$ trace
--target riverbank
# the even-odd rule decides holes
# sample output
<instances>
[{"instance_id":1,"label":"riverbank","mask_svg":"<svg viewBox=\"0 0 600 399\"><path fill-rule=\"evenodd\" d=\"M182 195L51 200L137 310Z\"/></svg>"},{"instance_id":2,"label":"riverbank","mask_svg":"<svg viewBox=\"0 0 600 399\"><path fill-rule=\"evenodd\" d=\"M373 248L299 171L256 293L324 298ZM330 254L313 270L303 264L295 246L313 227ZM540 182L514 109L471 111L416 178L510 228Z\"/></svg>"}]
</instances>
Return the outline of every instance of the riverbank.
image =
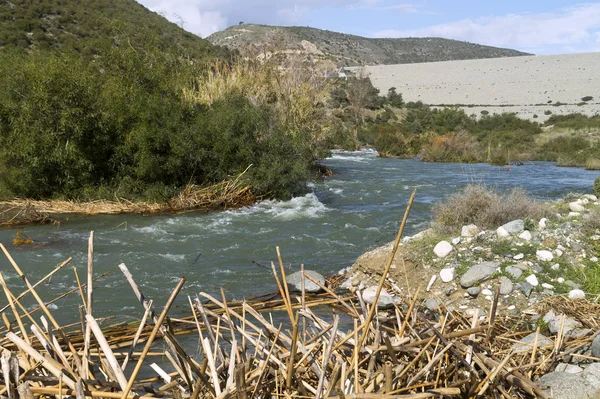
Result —
<instances>
[{"instance_id":1,"label":"riverbank","mask_svg":"<svg viewBox=\"0 0 600 399\"><path fill-rule=\"evenodd\" d=\"M520 320L514 331L531 331L535 333L522 339L515 337L512 342L532 345L553 345L562 340L578 341L587 337L597 337L600 327L595 317L600 289L600 203L595 195L570 195L562 200L538 205L548 217L509 220L492 227L472 224L452 229L438 225L403 239L393 260L390 271L386 278L386 291L378 304L383 307L414 294L417 302L432 315L444 320L448 313L457 313L467 319L486 319L498 314ZM568 397L558 381L569 381L570 387L582 397L594 397L600 393L596 384L596 376L590 377L600 365L600 338L596 338L591 345L582 345L567 359L551 362L557 369L539 380L556 384L552 398ZM346 279L342 286L352 292L361 292L364 297L376 287L392 254L392 242L361 255L346 274ZM456 199L468 197L468 193L461 192L449 199L447 204L457 215L464 211ZM480 204L479 212L486 212L485 207ZM440 221L440 211L434 220Z\"/></svg>"},{"instance_id":2,"label":"riverbank","mask_svg":"<svg viewBox=\"0 0 600 399\"><path fill-rule=\"evenodd\" d=\"M180 194L164 202L131 201L123 199L113 201L103 200L86 202L51 200L46 201L38 200L24 200L0 201L0 227L13 227L31 224L58 224L63 219L74 216L93 215L138 214L150 215L163 214L178 214L190 211L205 211L235 209L254 204L259 198L254 195L251 187L241 181L242 173L237 178L206 187L201 187L191 184L185 187Z\"/></svg>"}]
</instances>

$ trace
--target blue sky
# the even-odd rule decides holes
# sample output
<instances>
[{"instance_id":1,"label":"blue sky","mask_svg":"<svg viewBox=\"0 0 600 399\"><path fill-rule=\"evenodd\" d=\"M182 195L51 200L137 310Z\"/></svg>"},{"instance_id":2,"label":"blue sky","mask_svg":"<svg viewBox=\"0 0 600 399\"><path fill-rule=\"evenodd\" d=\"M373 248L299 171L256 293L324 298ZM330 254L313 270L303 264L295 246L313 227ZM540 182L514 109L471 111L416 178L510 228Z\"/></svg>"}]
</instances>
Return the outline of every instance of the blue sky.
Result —
<instances>
[{"instance_id":1,"label":"blue sky","mask_svg":"<svg viewBox=\"0 0 600 399\"><path fill-rule=\"evenodd\" d=\"M558 0L535 1L515 0L496 1L478 0L449 1L435 0L265 0L137 0L152 10L158 12L192 32L204 37L239 22L278 25L291 25L308 26L370 37L443 37L502 47L512 48L537 54L551 54L600 51L600 1L588 2L578 2Z\"/></svg>"}]
</instances>

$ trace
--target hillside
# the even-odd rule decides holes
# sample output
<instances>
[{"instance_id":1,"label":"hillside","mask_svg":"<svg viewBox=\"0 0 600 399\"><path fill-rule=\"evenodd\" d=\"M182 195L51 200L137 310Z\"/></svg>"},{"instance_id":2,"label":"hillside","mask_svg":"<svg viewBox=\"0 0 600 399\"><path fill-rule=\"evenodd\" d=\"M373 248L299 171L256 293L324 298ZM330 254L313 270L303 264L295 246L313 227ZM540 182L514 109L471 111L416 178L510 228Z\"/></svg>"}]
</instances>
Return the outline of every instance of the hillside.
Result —
<instances>
[{"instance_id":1,"label":"hillside","mask_svg":"<svg viewBox=\"0 0 600 399\"><path fill-rule=\"evenodd\" d=\"M244 24L215 33L207 38L211 43L240 51L244 56L269 57L274 55L282 61L295 59L332 66L380 65L457 60L522 56L528 54L514 50L493 47L440 38L402 38L398 39L386 38L368 38L306 27L285 27Z\"/></svg>"},{"instance_id":2,"label":"hillside","mask_svg":"<svg viewBox=\"0 0 600 399\"><path fill-rule=\"evenodd\" d=\"M146 41L149 32L161 49L177 50L182 53L197 57L210 55L215 56L225 56L227 51L213 46L207 41L182 29L158 14L149 10L134 0L16 0L4 1L0 0L0 49L20 48L27 51L61 49L72 49L84 55L92 56L103 52L103 48L108 44L119 44L115 36L126 36L129 42L141 37Z\"/></svg>"}]
</instances>

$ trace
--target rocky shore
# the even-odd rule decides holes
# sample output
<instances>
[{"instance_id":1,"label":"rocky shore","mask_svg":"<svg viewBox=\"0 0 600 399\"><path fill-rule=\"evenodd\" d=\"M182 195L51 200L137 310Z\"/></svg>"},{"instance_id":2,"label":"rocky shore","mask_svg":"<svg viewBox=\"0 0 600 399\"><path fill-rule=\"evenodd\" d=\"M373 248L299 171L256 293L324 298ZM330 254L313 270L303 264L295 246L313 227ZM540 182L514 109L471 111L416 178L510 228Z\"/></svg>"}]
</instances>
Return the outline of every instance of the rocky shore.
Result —
<instances>
[{"instance_id":1,"label":"rocky shore","mask_svg":"<svg viewBox=\"0 0 600 399\"><path fill-rule=\"evenodd\" d=\"M432 228L403 239L387 277L387 286L378 303L380 310L408 300L418 288L420 305L435 317L442 317L450 311L458 311L468 318L478 315L482 321L490 313L494 299L498 297L496 313L523 319L523 330L534 331L514 343L513 350L531 350L532 342L551 345L558 339L579 339L600 332L600 327L591 328L583 313L580 318L565 314L564 303L572 303L574 307L589 309L589 304L595 303L600 292L600 203L595 195L572 195L551 205L553 216L539 220L525 219L514 220L493 229L482 229L475 225L465 225L452 236ZM555 370L541 378L539 383L547 387L553 398L571 398L600 397L600 334L591 345L582 346L570 362L556 364ZM369 302L391 253L393 242L361 255L346 273L342 289L361 293L365 301Z\"/></svg>"}]
</instances>

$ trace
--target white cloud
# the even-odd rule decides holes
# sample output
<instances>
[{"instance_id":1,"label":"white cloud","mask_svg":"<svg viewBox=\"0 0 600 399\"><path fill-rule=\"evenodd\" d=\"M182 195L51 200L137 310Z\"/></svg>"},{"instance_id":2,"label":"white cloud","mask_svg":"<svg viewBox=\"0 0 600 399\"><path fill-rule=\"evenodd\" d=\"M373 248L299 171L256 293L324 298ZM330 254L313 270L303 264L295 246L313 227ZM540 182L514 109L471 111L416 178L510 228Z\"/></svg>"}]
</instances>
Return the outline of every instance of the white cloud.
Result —
<instances>
[{"instance_id":1,"label":"white cloud","mask_svg":"<svg viewBox=\"0 0 600 399\"><path fill-rule=\"evenodd\" d=\"M600 29L600 3L584 3L552 13L524 14L511 14L503 16L492 16L473 19L464 19L459 21L431 26L414 30L386 30L375 33L375 37L425 37L430 36L447 38L503 47L510 47L539 54L547 53L568 52L597 51L599 47Z\"/></svg>"}]
</instances>

